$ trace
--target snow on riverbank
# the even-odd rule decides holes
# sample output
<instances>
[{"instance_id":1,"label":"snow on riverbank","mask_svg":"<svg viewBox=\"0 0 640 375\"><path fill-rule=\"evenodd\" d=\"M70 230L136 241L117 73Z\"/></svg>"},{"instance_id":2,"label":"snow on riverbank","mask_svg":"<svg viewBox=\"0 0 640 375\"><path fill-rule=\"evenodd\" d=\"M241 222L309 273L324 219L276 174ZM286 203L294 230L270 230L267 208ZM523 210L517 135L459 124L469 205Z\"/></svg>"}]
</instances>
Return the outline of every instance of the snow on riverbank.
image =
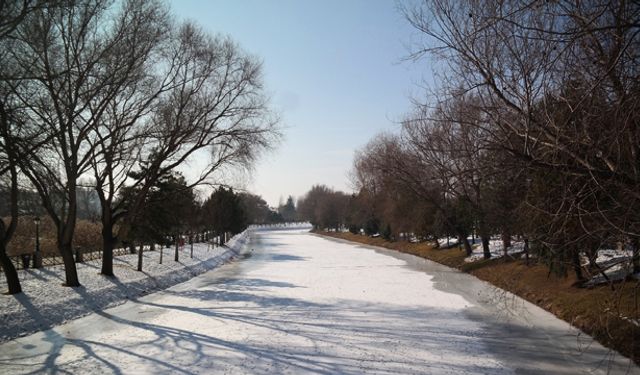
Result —
<instances>
[{"instance_id":1,"label":"snow on riverbank","mask_svg":"<svg viewBox=\"0 0 640 375\"><path fill-rule=\"evenodd\" d=\"M632 250L604 249L598 250L595 262L600 269L591 269L590 271L594 273L586 285L596 285L624 279L628 276L633 274L633 266L632 262L633 254ZM581 253L581 263L584 267L588 267L590 262L586 253ZM605 278L602 274L602 271L606 276ZM638 278L638 273L634 277Z\"/></svg>"},{"instance_id":2,"label":"snow on riverbank","mask_svg":"<svg viewBox=\"0 0 640 375\"><path fill-rule=\"evenodd\" d=\"M595 263L601 269L590 269L586 276L590 279L586 285L596 285L624 279L633 273L632 258L634 253L630 250L606 249L599 249L596 256ZM489 247L491 254L491 259L500 258L504 256L503 240L490 240ZM472 247L473 251L472 255L465 258L465 262L469 263L479 261L484 259L484 257L482 245L477 243ZM507 249L508 255L516 255L524 252L524 241L512 241L511 246ZM588 268L590 263L586 253L581 253L581 262L582 266ZM640 275L634 275L637 279ZM606 274L606 278L601 274ZM470 243L472 238L469 238Z\"/></svg>"},{"instance_id":3,"label":"snow on riverbank","mask_svg":"<svg viewBox=\"0 0 640 375\"><path fill-rule=\"evenodd\" d=\"M479 261L484 259L484 253L480 237L468 237L467 239L472 247L472 253L470 256L466 257L464 261L468 263ZM489 248L492 259L504 257L504 250L503 241L500 239L491 239L489 242ZM507 250L507 255L513 255L521 253L524 251L524 241L512 241ZM443 238L438 240L438 244L440 248L448 248L456 246L460 246L457 238Z\"/></svg>"},{"instance_id":4,"label":"snow on riverbank","mask_svg":"<svg viewBox=\"0 0 640 375\"><path fill-rule=\"evenodd\" d=\"M0 295L0 326L4 327L0 334L0 342L52 327L87 314L123 303L128 299L132 299L186 281L194 276L212 269L230 260L239 252L249 239L249 232L245 231L231 239L225 247L215 247L202 243L194 244L193 258L190 258L190 245L185 245L181 251L179 263L173 260L174 248L164 248L163 264L159 264L160 251L144 251L143 272L136 271L138 254L131 254L114 258L114 272L117 278L108 278L99 274L101 263L98 259L77 265L81 287L71 288L60 286L64 281L64 269L62 265L38 269L19 270L23 293L18 295ZM2 277L0 289L7 290L6 279Z\"/></svg>"},{"instance_id":5,"label":"snow on riverbank","mask_svg":"<svg viewBox=\"0 0 640 375\"><path fill-rule=\"evenodd\" d=\"M0 362L4 374L62 373L85 374L109 373L180 374L435 374L639 374L637 368L549 313L473 277L438 264L407 254L308 235L301 231L255 231L252 255L218 273L207 273L168 289L37 334L0 344Z\"/></svg>"},{"instance_id":6,"label":"snow on riverbank","mask_svg":"<svg viewBox=\"0 0 640 375\"><path fill-rule=\"evenodd\" d=\"M458 245L458 239L454 237L455 238L444 238L438 239L438 247L441 248L453 247Z\"/></svg>"},{"instance_id":7,"label":"snow on riverbank","mask_svg":"<svg viewBox=\"0 0 640 375\"><path fill-rule=\"evenodd\" d=\"M489 248L491 255L492 259L504 257L504 248L502 240L489 240ZM484 259L483 246L480 244L473 246L473 253L469 257L465 258L465 262L473 262L478 261ZM512 241L511 246L507 248L508 255L512 255L524 252L524 241Z\"/></svg>"}]
</instances>

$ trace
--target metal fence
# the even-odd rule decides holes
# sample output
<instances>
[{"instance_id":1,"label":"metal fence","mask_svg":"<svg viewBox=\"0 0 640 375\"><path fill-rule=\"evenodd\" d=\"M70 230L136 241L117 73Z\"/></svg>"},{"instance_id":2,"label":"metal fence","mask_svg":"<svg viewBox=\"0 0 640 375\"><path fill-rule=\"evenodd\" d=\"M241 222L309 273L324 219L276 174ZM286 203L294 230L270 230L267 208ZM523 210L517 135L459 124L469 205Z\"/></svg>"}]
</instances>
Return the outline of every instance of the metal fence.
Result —
<instances>
[{"instance_id":1,"label":"metal fence","mask_svg":"<svg viewBox=\"0 0 640 375\"><path fill-rule=\"evenodd\" d=\"M34 252L30 253L14 256L9 257L17 270L22 270L28 268L33 268ZM78 262L90 261L102 258L102 250L98 250L87 252L80 250L76 250L74 253L74 259ZM42 266L47 267L64 264L62 256L55 254L48 254L42 256ZM113 256L119 256L131 254L130 248L118 248L113 250ZM151 251L150 246L145 246L143 251ZM0 272L4 272L3 268L0 265ZM78 255L80 255L81 260L78 259ZM137 247L135 251L140 251ZM156 245L157 248L160 245Z\"/></svg>"},{"instance_id":2,"label":"metal fence","mask_svg":"<svg viewBox=\"0 0 640 375\"><path fill-rule=\"evenodd\" d=\"M17 270L23 270L27 268L33 268L34 252L23 254L9 257ZM102 258L102 250L87 251L85 250L78 249L73 253L76 263L94 260ZM42 266L47 267L64 264L62 256L58 254L42 254ZM128 247L113 249L113 256L120 256L135 253L140 250L139 249L138 245L133 253ZM200 243L204 242L206 238L204 234L196 234L195 237L194 243ZM219 243L219 239L216 235L208 238L207 241L213 245L217 245ZM144 251L153 251L159 248L165 245L156 244L152 250L151 246L144 246ZM4 272L3 268L0 265L0 273ZM174 246L173 242L170 246Z\"/></svg>"}]
</instances>

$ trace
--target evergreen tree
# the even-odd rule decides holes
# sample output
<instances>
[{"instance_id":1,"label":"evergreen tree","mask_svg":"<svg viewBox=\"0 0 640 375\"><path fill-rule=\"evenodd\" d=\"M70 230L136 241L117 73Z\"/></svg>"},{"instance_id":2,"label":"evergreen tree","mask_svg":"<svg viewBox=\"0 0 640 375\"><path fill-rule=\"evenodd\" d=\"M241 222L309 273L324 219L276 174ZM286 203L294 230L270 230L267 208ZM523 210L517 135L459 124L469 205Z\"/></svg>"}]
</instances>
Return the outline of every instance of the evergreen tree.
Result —
<instances>
[{"instance_id":1,"label":"evergreen tree","mask_svg":"<svg viewBox=\"0 0 640 375\"><path fill-rule=\"evenodd\" d=\"M247 216L244 209L241 197L230 188L226 190L224 187L220 187L204 202L202 210L203 220L206 226L210 228L218 235L222 236L223 242L225 233L237 234L243 231L247 226Z\"/></svg>"},{"instance_id":2,"label":"evergreen tree","mask_svg":"<svg viewBox=\"0 0 640 375\"><path fill-rule=\"evenodd\" d=\"M288 196L286 203L278 207L278 212L282 217L284 221L290 222L295 221L296 217L296 207L292 196Z\"/></svg>"}]
</instances>

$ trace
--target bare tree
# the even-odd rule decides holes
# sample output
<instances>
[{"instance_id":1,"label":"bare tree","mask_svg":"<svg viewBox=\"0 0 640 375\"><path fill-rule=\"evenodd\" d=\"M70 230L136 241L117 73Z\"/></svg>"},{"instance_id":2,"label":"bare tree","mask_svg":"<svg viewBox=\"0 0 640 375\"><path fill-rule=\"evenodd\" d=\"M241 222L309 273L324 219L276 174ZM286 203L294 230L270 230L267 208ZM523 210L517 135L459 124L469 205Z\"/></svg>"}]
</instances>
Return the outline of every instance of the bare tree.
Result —
<instances>
[{"instance_id":1,"label":"bare tree","mask_svg":"<svg viewBox=\"0 0 640 375\"><path fill-rule=\"evenodd\" d=\"M0 3L0 178L6 178L8 182L8 197L10 218L8 224L0 217L0 264L3 268L10 294L21 293L21 287L17 272L6 252L7 246L13 235L18 225L19 208L18 194L19 186L19 171L20 147L31 152L36 152L46 139L35 134L25 125L21 113L21 108L12 92L12 87L18 86L25 77L21 68L11 56L11 51L15 46L13 40L17 28L37 10L52 9L59 5L57 1L33 1L14 2L10 1Z\"/></svg>"},{"instance_id":2,"label":"bare tree","mask_svg":"<svg viewBox=\"0 0 640 375\"><path fill-rule=\"evenodd\" d=\"M377 137L366 146L366 152L356 159L356 169L361 169L364 165L369 170L407 190L411 194L427 203L440 217L449 231L453 232L459 239L468 254L472 252L471 246L467 238L470 229L463 218L456 210L449 209L453 200L447 189L449 183L448 176L441 174L433 164L437 160L426 158L423 152L419 147L425 143L413 143L400 136L384 134ZM433 157L443 157L443 154L433 153ZM381 181L379 177L371 181Z\"/></svg>"},{"instance_id":3,"label":"bare tree","mask_svg":"<svg viewBox=\"0 0 640 375\"><path fill-rule=\"evenodd\" d=\"M131 52L130 28L136 28L135 19L144 15L128 11L137 9L126 2L117 7L111 7L109 1L95 0L82 0L65 3L63 7L48 10L40 9L33 12L33 17L18 28L17 33L20 46L13 51L12 58L26 69L26 73L30 79L14 89L14 93L24 107L28 122L41 133L47 135L50 140L40 153L22 152L26 157L20 159L21 168L37 190L44 206L56 225L58 246L65 263L66 286L78 286L79 282L73 258L72 244L77 212L77 182L90 168L95 146L92 142L92 131L97 127L113 98L123 90L137 66L128 64L128 60L115 59L128 47Z\"/></svg>"},{"instance_id":4,"label":"bare tree","mask_svg":"<svg viewBox=\"0 0 640 375\"><path fill-rule=\"evenodd\" d=\"M331 189L324 185L314 185L303 197L298 200L298 212L303 220L307 220L313 225L315 229L334 229L336 232L343 228L346 222L346 209L349 196L342 192Z\"/></svg>"},{"instance_id":5,"label":"bare tree","mask_svg":"<svg viewBox=\"0 0 640 375\"><path fill-rule=\"evenodd\" d=\"M99 121L93 122L87 141L90 145L91 153L89 163L95 189L100 200L103 244L102 275L113 276L113 249L118 240L114 233L114 228L127 211L123 206L126 202L118 197L124 187L132 183L132 173L140 168L143 149L148 136L148 119L161 94L173 87L171 68L167 71L158 68L164 42L170 35L170 23L167 9L155 1L132 1L124 3L123 17L120 21L122 29L126 30L116 48L109 51L110 55L105 55L105 62L118 62L119 68L113 72L121 83L119 91L108 98L105 107L89 107L90 112L96 110ZM143 180L134 178L133 186Z\"/></svg>"},{"instance_id":6,"label":"bare tree","mask_svg":"<svg viewBox=\"0 0 640 375\"><path fill-rule=\"evenodd\" d=\"M584 236L605 238L605 233L614 233L637 239L640 175L637 168L640 149L638 111L638 76L640 37L640 5L636 2L602 0L585 3L568 1L538 2L519 1L501 2L434 0L406 6L404 12L410 24L425 36L425 43L417 46L412 57L417 59L426 54L442 58L446 65L443 82L445 91L454 96L472 94L479 98L478 108L488 120L479 124L490 135L488 142L526 163L528 170L519 178L530 181L550 170L554 172L562 201L545 214L554 223L555 233L574 233L571 238L555 237L553 247L565 248L569 254L577 253L573 243ZM549 207L543 200L529 202L542 212ZM570 255L575 269L577 256Z\"/></svg>"},{"instance_id":7,"label":"bare tree","mask_svg":"<svg viewBox=\"0 0 640 375\"><path fill-rule=\"evenodd\" d=\"M4 219L0 216L0 264L3 268L9 289L8 292L14 294L21 292L21 287L17 272L12 262L6 253L7 246L17 227L19 214L18 199L18 152L16 148L17 143L21 141L24 134L16 117L16 110L13 106L11 95L6 91L6 82L0 81L0 85L2 92L0 92L0 178L7 178L9 208L10 218L8 223L5 223ZM5 62L4 56L2 56L5 64L3 64L2 75L8 78L6 68L9 64Z\"/></svg>"},{"instance_id":8,"label":"bare tree","mask_svg":"<svg viewBox=\"0 0 640 375\"><path fill-rule=\"evenodd\" d=\"M13 142L8 130L8 117L3 103L0 103L0 160L7 164L2 167L8 169L9 179L9 184L10 220L8 224L0 216L0 265L2 266L7 282L9 294L16 294L22 291L17 272L12 262L6 253L7 246L16 229L18 222L18 176L16 156L11 147L4 147Z\"/></svg>"},{"instance_id":9,"label":"bare tree","mask_svg":"<svg viewBox=\"0 0 640 375\"><path fill-rule=\"evenodd\" d=\"M30 14L36 10L56 7L61 5L64 2L60 0L26 0L22 1L3 1L0 5L0 32L0 38L4 38L12 34L16 29Z\"/></svg>"},{"instance_id":10,"label":"bare tree","mask_svg":"<svg viewBox=\"0 0 640 375\"><path fill-rule=\"evenodd\" d=\"M96 178L103 198L104 256L102 274L113 275L111 255L113 246L118 238L127 238L129 228L142 208L150 188L162 177L167 175L194 157L205 155L210 160L195 179L189 182L188 189L200 184L209 184L213 175L232 167L248 168L260 152L271 147L279 136L276 126L277 121L268 108L268 101L262 90L260 65L253 57L242 52L238 46L228 39L209 36L194 25L186 24L172 31L167 44L162 46L154 69L158 76L150 82L161 82L147 93L141 95L142 101L134 113L139 114L134 118L128 118L132 112L124 107L115 109L121 114L114 116L128 129L132 126L138 130L117 133L129 138L129 142L116 142L112 153L102 151L103 158L95 159ZM140 188L131 189L136 195L128 199L125 208L123 200L113 200L124 186ZM118 137L104 136L107 142L100 141L100 150ZM117 236L112 233L117 223L119 230ZM118 132L119 126L112 127L112 131Z\"/></svg>"}]
</instances>

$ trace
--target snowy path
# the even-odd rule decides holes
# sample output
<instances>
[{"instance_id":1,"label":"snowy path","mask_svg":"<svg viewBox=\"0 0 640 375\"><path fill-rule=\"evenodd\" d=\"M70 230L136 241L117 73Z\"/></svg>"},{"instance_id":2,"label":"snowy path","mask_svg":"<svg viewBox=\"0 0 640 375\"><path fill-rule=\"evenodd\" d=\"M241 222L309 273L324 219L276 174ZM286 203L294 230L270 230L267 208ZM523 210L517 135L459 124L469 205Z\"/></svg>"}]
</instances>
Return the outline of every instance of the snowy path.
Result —
<instances>
[{"instance_id":1,"label":"snowy path","mask_svg":"<svg viewBox=\"0 0 640 375\"><path fill-rule=\"evenodd\" d=\"M420 373L431 374L510 374L515 373L548 374L606 373L608 365L613 373L638 372L626 359L617 357L610 361L606 350L583 335L580 339L567 325L534 306L499 292L474 278L424 260L405 255L326 239L296 231L255 232L250 246L256 250L246 260L226 265L168 289L27 337L20 338L0 345L0 373L66 372L71 373L162 373L353 374L369 373L390 374ZM581 353L577 349L577 344L585 345Z\"/></svg>"}]
</instances>

